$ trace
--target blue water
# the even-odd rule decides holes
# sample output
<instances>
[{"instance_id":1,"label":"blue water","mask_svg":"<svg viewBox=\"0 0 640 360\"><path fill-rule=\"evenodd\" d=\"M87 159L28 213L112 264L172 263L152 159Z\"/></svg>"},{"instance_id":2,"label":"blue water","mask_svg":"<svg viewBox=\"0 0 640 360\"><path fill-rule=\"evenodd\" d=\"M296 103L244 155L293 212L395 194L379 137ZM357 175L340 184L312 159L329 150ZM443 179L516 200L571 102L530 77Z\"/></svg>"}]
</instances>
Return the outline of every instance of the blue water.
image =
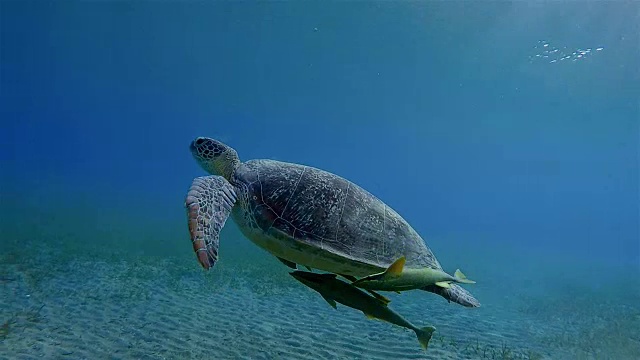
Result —
<instances>
[{"instance_id":1,"label":"blue water","mask_svg":"<svg viewBox=\"0 0 640 360\"><path fill-rule=\"evenodd\" d=\"M434 323L440 335L471 343L476 339L549 358L634 358L640 355L640 175L640 68L639 5L635 2L384 2L359 3L288 2L270 3L196 2L61 2L0 2L0 288L0 358L80 358L95 356L102 358L352 358L423 357L482 358L486 353L457 350L449 343L435 341L423 354L412 335L345 309L336 314L321 298L286 276L288 269L241 236L231 220L222 233L220 263L207 273L199 268L189 242L183 200L193 177L204 175L189 152L189 144L197 135L217 138L237 150L241 159L267 158L305 164L331 171L360 185L394 208L422 235L448 272L460 267L478 283L467 287L483 305L469 310L430 294L402 294L391 303L411 321ZM139 339L137 354L117 341L129 335L113 335L113 319L133 319L141 312L105 313L94 319L97 310L123 303L111 284L129 295L131 279L139 279L127 301L140 301L152 332L172 326L171 334L199 333L203 324L177 321L186 309L177 294L192 299L206 293L199 305L230 319L210 335L209 351L200 353L203 344L186 341L161 352L163 338ZM325 321L336 343L312 335L293 345L282 332L258 331L252 341L258 348L246 347L235 333L252 334L242 311L265 315L265 310L302 298L295 313L285 315L291 325ZM43 346L55 325L75 328L106 327L100 352L84 352L71 335ZM224 309L215 306L223 285L246 291L242 307ZM407 353L379 352L376 336L356 336L353 331L364 327L390 341L404 341ZM85 294L51 292L66 287L86 290L86 294L107 291L94 305L84 309ZM283 323L281 312L261 318L264 326ZM66 321L60 310L68 303L79 311ZM149 299L165 306L166 317L157 317ZM343 327L342 318L350 318L355 329ZM140 276L138 266L153 275ZM117 326L133 328L126 320Z\"/></svg>"}]
</instances>

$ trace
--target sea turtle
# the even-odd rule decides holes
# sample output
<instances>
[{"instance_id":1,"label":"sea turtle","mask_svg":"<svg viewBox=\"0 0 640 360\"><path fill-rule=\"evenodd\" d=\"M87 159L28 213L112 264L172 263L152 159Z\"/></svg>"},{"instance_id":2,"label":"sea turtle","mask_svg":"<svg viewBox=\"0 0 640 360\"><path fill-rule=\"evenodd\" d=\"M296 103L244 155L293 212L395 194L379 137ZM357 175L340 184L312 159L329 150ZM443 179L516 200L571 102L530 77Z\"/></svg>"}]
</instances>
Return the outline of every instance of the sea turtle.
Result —
<instances>
[{"instance_id":1,"label":"sea turtle","mask_svg":"<svg viewBox=\"0 0 640 360\"><path fill-rule=\"evenodd\" d=\"M339 176L310 166L264 159L241 162L235 150L219 141L205 137L198 137L189 144L192 154L202 168L212 175L194 178L185 200L191 241L199 262L205 269L211 268L218 260L219 233L230 215L245 236L292 268L298 264L355 279L384 271L399 258L406 257L405 267L411 269L428 268L442 270L441 266L422 238L397 212L370 193L353 183ZM454 283L447 288L431 285L421 288L467 307L479 307L479 302L467 291Z\"/></svg>"}]
</instances>

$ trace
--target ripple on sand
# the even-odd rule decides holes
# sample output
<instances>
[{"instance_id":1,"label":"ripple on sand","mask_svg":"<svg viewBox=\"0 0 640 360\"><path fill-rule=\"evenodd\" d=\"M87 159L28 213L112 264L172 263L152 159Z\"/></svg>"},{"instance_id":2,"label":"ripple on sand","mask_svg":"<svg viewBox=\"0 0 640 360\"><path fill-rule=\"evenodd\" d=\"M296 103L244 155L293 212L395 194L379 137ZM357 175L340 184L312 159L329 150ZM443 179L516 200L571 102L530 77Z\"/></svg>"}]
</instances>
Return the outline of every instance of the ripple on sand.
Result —
<instances>
[{"instance_id":1,"label":"ripple on sand","mask_svg":"<svg viewBox=\"0 0 640 360\"><path fill-rule=\"evenodd\" d=\"M526 346L550 331L565 332L567 326L556 323L542 332L538 319L549 309L527 308L528 312L536 312L530 318L489 307L476 311L449 304L430 294L417 292L391 296L393 308L417 326L436 325L437 331L426 353L421 349L413 332L379 321L369 320L360 312L340 305L336 311L314 292L292 280L277 287L282 291L266 294L257 293L247 286L232 286L210 281L196 267L173 274L164 271L168 264L157 265L83 262L77 261L58 273L54 273L35 287L26 281L20 270L3 268L8 277L19 279L0 287L0 295L10 300L0 312L2 322L17 314L15 329L1 343L7 358L18 359L67 357L77 359L127 358L234 359L453 359L474 358L473 351L495 351L505 342L512 346ZM600 328L606 325L605 318L592 320ZM481 349L469 350L476 342ZM40 313L33 313L43 304Z\"/></svg>"}]
</instances>

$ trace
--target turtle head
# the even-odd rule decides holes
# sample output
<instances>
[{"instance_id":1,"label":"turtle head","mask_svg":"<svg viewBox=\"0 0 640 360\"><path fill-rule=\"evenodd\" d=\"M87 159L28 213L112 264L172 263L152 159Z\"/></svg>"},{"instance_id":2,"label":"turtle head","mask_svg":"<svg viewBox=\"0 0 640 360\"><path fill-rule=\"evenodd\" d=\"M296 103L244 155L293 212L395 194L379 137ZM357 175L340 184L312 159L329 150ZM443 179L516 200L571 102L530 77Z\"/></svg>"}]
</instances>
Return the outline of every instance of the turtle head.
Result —
<instances>
[{"instance_id":1,"label":"turtle head","mask_svg":"<svg viewBox=\"0 0 640 360\"><path fill-rule=\"evenodd\" d=\"M229 181L240 161L236 151L232 148L219 141L205 137L198 137L191 142L190 147L191 153L202 168L209 173L215 175L220 175Z\"/></svg>"}]
</instances>

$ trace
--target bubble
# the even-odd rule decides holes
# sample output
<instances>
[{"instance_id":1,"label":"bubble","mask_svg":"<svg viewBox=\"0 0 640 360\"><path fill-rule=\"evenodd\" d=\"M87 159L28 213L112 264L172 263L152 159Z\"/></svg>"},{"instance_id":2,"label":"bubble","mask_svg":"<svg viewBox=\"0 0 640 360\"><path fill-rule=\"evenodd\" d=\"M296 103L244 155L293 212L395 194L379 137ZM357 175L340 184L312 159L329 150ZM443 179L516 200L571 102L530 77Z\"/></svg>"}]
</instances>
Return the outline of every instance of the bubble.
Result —
<instances>
[{"instance_id":1,"label":"bubble","mask_svg":"<svg viewBox=\"0 0 640 360\"><path fill-rule=\"evenodd\" d=\"M573 48L570 46L551 46L551 43L544 40L538 40L538 42L532 46L535 50L532 54L528 55L528 58L532 61L536 59L543 59L550 63L557 63L557 62L571 59L571 61L583 60L594 55L594 51L601 51L605 48L601 47L594 48L590 47Z\"/></svg>"}]
</instances>

